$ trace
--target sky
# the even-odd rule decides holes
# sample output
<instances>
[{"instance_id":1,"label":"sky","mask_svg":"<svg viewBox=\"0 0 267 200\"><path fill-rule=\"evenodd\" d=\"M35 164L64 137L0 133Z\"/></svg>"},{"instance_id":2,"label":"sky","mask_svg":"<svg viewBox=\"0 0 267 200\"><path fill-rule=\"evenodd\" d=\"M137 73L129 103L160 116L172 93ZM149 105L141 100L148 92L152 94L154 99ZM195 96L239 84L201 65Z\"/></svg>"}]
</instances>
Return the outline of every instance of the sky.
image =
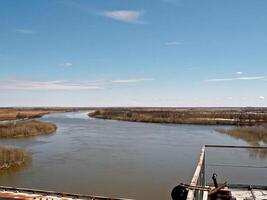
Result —
<instances>
[{"instance_id":1,"label":"sky","mask_svg":"<svg viewBox=\"0 0 267 200\"><path fill-rule=\"evenodd\" d=\"M13 106L147 106L174 107L203 106L219 107L238 106L267 106L267 0L261 0L23 0L0 0L0 107Z\"/></svg>"}]
</instances>

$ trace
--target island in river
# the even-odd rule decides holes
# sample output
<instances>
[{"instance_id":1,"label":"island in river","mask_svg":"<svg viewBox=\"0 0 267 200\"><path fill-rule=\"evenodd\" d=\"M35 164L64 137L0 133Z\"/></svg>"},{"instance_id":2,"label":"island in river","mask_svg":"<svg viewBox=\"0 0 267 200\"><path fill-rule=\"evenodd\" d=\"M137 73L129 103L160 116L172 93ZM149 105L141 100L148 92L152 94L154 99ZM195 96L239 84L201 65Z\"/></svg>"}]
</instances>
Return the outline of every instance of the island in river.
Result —
<instances>
[{"instance_id":1,"label":"island in river","mask_svg":"<svg viewBox=\"0 0 267 200\"><path fill-rule=\"evenodd\" d=\"M29 137L41 135L45 135L50 134L56 131L57 127L56 125L52 123L39 121L35 120L27 120L25 121L19 121L0 124L0 138L16 138Z\"/></svg>"},{"instance_id":2,"label":"island in river","mask_svg":"<svg viewBox=\"0 0 267 200\"><path fill-rule=\"evenodd\" d=\"M24 138L29 137L41 135L45 135L53 133L56 131L57 127L56 125L52 123L39 121L30 119L35 118L39 118L45 114L58 112L62 110L50 109L51 110L45 109L30 109L8 108L2 108L0 111L0 121L5 121L0 123L0 139ZM15 147L4 146L0 146L0 170L4 170L24 166L31 160L31 154L24 149Z\"/></svg>"},{"instance_id":3,"label":"island in river","mask_svg":"<svg viewBox=\"0 0 267 200\"><path fill-rule=\"evenodd\" d=\"M19 148L11 147L7 147L1 146L0 149L0 173L2 169L3 170L4 170L12 168L20 167L28 164L31 160L31 153L23 149Z\"/></svg>"}]
</instances>

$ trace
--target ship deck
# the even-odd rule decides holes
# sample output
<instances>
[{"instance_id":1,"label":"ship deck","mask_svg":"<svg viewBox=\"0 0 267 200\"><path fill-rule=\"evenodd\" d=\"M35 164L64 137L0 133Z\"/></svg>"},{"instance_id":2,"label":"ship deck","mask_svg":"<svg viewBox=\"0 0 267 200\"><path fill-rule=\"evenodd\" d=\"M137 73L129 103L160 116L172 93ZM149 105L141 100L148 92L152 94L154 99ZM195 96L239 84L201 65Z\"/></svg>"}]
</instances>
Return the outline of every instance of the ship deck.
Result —
<instances>
[{"instance_id":1,"label":"ship deck","mask_svg":"<svg viewBox=\"0 0 267 200\"><path fill-rule=\"evenodd\" d=\"M6 200L17 199L30 200L34 199L35 200L82 200L129 200L131 199L121 198L116 198L100 196L88 195L78 194L68 193L64 193L52 191L37 190L24 188L17 188L0 186L0 200Z\"/></svg>"},{"instance_id":2,"label":"ship deck","mask_svg":"<svg viewBox=\"0 0 267 200\"><path fill-rule=\"evenodd\" d=\"M205 149L208 148L214 148L247 149L258 149L262 150L267 151L267 147L266 146L262 147L256 146L258 147L248 146L237 146L215 145L204 145L201 150L201 152L199 160L194 174L190 184L191 188L189 189L188 194L186 200L207 200L209 199L209 195L207 190L205 191L198 190L197 187L207 187L211 185L209 183L207 186L205 178L206 174L205 169L205 161L206 153ZM230 183L224 188L220 190L226 190L231 191L232 198L233 197L237 199L235 200L267 200L267 184L261 185L239 184L234 184ZM266 170L267 166L263 166ZM214 187L210 187L208 188L212 188ZM195 189L193 188L196 187Z\"/></svg>"},{"instance_id":3,"label":"ship deck","mask_svg":"<svg viewBox=\"0 0 267 200\"><path fill-rule=\"evenodd\" d=\"M236 200L267 200L267 186L263 186L245 185L233 185L229 184L227 188L226 186L224 189L221 190L226 190L231 191L232 196L236 198ZM204 199L202 200L208 200L206 199L208 198Z\"/></svg>"},{"instance_id":4,"label":"ship deck","mask_svg":"<svg viewBox=\"0 0 267 200\"><path fill-rule=\"evenodd\" d=\"M246 199L249 200L247 199L255 200L253 199L258 200L266 200L267 198L267 190L257 189L253 189L253 191L244 189L230 189L231 192L234 198L235 196L236 200L242 200Z\"/></svg>"}]
</instances>

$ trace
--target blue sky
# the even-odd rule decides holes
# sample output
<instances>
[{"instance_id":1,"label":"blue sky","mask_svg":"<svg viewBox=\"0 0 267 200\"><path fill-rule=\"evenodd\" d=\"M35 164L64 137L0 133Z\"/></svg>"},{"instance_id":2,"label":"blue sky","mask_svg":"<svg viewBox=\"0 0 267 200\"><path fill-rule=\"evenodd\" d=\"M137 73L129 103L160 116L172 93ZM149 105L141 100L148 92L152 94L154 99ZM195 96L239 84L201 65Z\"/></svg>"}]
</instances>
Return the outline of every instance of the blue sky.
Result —
<instances>
[{"instance_id":1,"label":"blue sky","mask_svg":"<svg viewBox=\"0 0 267 200\"><path fill-rule=\"evenodd\" d=\"M267 106L267 0L106 0L0 0L0 106Z\"/></svg>"}]
</instances>

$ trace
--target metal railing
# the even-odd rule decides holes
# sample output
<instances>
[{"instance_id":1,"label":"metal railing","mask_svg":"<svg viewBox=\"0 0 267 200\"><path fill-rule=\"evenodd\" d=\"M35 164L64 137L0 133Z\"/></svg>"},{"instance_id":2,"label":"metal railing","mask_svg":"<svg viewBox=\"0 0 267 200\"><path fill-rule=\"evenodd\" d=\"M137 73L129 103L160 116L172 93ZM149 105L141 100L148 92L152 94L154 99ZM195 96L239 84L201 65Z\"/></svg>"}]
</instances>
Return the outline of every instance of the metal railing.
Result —
<instances>
[{"instance_id":1,"label":"metal railing","mask_svg":"<svg viewBox=\"0 0 267 200\"><path fill-rule=\"evenodd\" d=\"M13 199L69 199L98 200L132 200L134 199L119 198L115 198L99 196L92 195L76 194L72 193L60 192L41 190L24 188L17 188L4 186L0 186L0 199L4 198Z\"/></svg>"},{"instance_id":2,"label":"metal railing","mask_svg":"<svg viewBox=\"0 0 267 200\"><path fill-rule=\"evenodd\" d=\"M223 148L242 149L253 149L266 150L267 152L267 147L253 146L240 146L222 145L205 145L201 148L201 152L200 156L195 172L191 181L190 186L193 186L192 188L194 188L194 186L203 186L204 187L206 186L205 175L205 168L206 152L206 148ZM193 189L189 189L188 193L187 200L207 200L208 198L208 191L204 191Z\"/></svg>"},{"instance_id":3,"label":"metal railing","mask_svg":"<svg viewBox=\"0 0 267 200\"><path fill-rule=\"evenodd\" d=\"M201 150L201 152L199 160L194 174L190 184L191 186L195 186L199 185L201 186L205 186L205 147L206 149L205 145L204 145ZM199 200L202 198L203 200L204 192L206 197L206 190L205 192L193 189L190 189L188 192L187 200Z\"/></svg>"}]
</instances>

